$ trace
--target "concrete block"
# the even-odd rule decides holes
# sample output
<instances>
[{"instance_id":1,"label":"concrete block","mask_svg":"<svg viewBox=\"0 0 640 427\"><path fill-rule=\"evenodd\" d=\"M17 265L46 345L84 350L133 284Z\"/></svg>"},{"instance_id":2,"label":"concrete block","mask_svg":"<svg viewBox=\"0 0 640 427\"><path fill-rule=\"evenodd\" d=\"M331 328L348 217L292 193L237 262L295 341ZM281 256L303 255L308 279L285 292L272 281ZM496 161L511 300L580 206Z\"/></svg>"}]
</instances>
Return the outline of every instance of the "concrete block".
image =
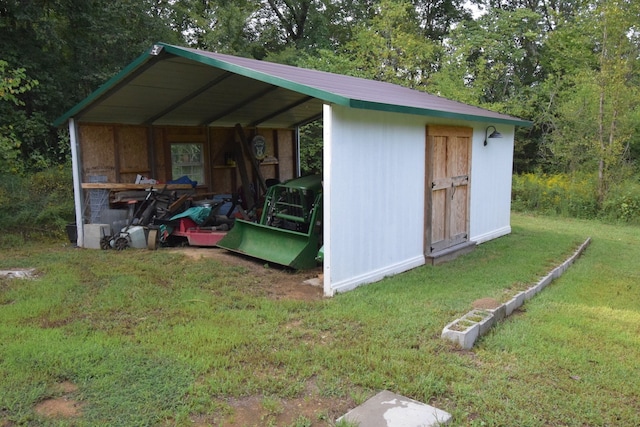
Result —
<instances>
[{"instance_id":1,"label":"concrete block","mask_svg":"<svg viewBox=\"0 0 640 427\"><path fill-rule=\"evenodd\" d=\"M501 304L500 306L494 309L489 309L493 316L496 323L497 322L503 320L506 316L506 304Z\"/></svg>"},{"instance_id":2,"label":"concrete block","mask_svg":"<svg viewBox=\"0 0 640 427\"><path fill-rule=\"evenodd\" d=\"M535 290L535 294L540 293L544 288L543 284L540 282L533 286L531 287Z\"/></svg>"},{"instance_id":3,"label":"concrete block","mask_svg":"<svg viewBox=\"0 0 640 427\"><path fill-rule=\"evenodd\" d=\"M539 285L543 288L549 285L554 279L553 273L549 273L551 274L548 274L538 282L538 286Z\"/></svg>"},{"instance_id":4,"label":"concrete block","mask_svg":"<svg viewBox=\"0 0 640 427\"><path fill-rule=\"evenodd\" d=\"M471 349L479 335L480 327L478 323L472 323L464 329L460 328L458 325L461 319L455 319L457 320L447 325L442 331L441 338L447 339L457 344L461 349Z\"/></svg>"},{"instance_id":5,"label":"concrete block","mask_svg":"<svg viewBox=\"0 0 640 427\"><path fill-rule=\"evenodd\" d=\"M516 298L518 303L518 307L522 306L524 303L526 298L526 294L525 291L523 291L515 295L515 299Z\"/></svg>"},{"instance_id":6,"label":"concrete block","mask_svg":"<svg viewBox=\"0 0 640 427\"><path fill-rule=\"evenodd\" d=\"M363 427L434 427L448 424L451 419L451 415L445 411L386 390L381 392L336 420L338 422L345 420Z\"/></svg>"},{"instance_id":7,"label":"concrete block","mask_svg":"<svg viewBox=\"0 0 640 427\"><path fill-rule=\"evenodd\" d=\"M509 316L521 305L518 305L518 300L515 296L505 303L506 310L504 315Z\"/></svg>"},{"instance_id":8,"label":"concrete block","mask_svg":"<svg viewBox=\"0 0 640 427\"><path fill-rule=\"evenodd\" d=\"M107 236L111 235L111 224L84 224L84 247L92 249L100 249L100 241L103 236Z\"/></svg>"},{"instance_id":9,"label":"concrete block","mask_svg":"<svg viewBox=\"0 0 640 427\"><path fill-rule=\"evenodd\" d=\"M538 289L534 286L532 287L531 287L525 291L524 290L525 297L525 301L527 301L531 299L538 293Z\"/></svg>"},{"instance_id":10,"label":"concrete block","mask_svg":"<svg viewBox=\"0 0 640 427\"><path fill-rule=\"evenodd\" d=\"M462 318L473 318L482 317L482 319L477 321L479 328L479 336L486 334L489 330L495 323L495 319L490 311L480 310L473 310Z\"/></svg>"},{"instance_id":11,"label":"concrete block","mask_svg":"<svg viewBox=\"0 0 640 427\"><path fill-rule=\"evenodd\" d=\"M478 337L483 335L497 322L505 317L510 315L526 301L532 298L538 293L542 291L546 286L565 272L590 243L590 237L581 246L574 254L574 255L559 266L554 269L536 284L528 289L517 294L504 304L494 309L484 310L477 309L470 312L458 319L445 326L442 332L441 337L457 343L462 349L471 349Z\"/></svg>"}]
</instances>

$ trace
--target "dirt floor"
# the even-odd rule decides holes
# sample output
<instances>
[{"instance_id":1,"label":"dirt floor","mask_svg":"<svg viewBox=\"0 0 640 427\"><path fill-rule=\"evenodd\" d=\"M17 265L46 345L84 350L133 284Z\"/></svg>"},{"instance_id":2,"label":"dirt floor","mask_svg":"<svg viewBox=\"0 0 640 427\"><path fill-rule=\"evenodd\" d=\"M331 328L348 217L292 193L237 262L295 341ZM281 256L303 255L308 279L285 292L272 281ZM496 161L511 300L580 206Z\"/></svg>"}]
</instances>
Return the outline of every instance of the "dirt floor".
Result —
<instances>
[{"instance_id":1,"label":"dirt floor","mask_svg":"<svg viewBox=\"0 0 640 427\"><path fill-rule=\"evenodd\" d=\"M276 266L265 267L265 262L242 256L222 249L213 248L185 247L167 250L177 251L195 259L206 258L212 258L229 265L239 265L247 269L250 273L260 277L260 285L268 295L275 299L314 300L323 299L322 281L318 280L322 273L322 267L304 271L292 271ZM304 283L309 280L313 280L314 284Z\"/></svg>"}]
</instances>

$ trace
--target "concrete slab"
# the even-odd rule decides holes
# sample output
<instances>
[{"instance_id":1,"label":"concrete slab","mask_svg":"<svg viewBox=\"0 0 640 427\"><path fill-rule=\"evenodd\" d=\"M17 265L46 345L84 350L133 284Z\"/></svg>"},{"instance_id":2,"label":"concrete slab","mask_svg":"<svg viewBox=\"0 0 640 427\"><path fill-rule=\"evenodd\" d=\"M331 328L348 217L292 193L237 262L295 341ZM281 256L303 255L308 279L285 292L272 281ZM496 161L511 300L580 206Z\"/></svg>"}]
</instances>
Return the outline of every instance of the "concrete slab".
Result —
<instances>
[{"instance_id":1,"label":"concrete slab","mask_svg":"<svg viewBox=\"0 0 640 427\"><path fill-rule=\"evenodd\" d=\"M35 274L35 268L27 268L29 269L22 268L17 269L7 270L0 270L0 278L32 278Z\"/></svg>"},{"instance_id":2,"label":"concrete slab","mask_svg":"<svg viewBox=\"0 0 640 427\"><path fill-rule=\"evenodd\" d=\"M451 418L450 414L437 408L388 391L382 391L361 405L355 408L337 420L338 422L342 420L357 424L361 427L434 427L447 424Z\"/></svg>"}]
</instances>

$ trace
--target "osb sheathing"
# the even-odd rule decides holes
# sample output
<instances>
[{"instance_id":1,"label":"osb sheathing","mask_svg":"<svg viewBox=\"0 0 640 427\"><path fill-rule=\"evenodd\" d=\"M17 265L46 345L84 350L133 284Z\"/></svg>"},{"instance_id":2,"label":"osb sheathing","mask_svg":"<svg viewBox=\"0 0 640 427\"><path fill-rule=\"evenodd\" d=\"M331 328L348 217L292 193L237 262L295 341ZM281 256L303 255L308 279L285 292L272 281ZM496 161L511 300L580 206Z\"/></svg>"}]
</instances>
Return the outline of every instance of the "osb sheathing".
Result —
<instances>
[{"instance_id":1,"label":"osb sheathing","mask_svg":"<svg viewBox=\"0 0 640 427\"><path fill-rule=\"evenodd\" d=\"M119 181L127 183L135 181L138 174L145 176L149 176L151 172L149 152L148 148L149 144L148 133L148 128L144 127L124 126L119 126L115 128L116 130L116 135L118 158L119 174Z\"/></svg>"},{"instance_id":2,"label":"osb sheathing","mask_svg":"<svg viewBox=\"0 0 640 427\"><path fill-rule=\"evenodd\" d=\"M280 177L286 177L286 179L290 179L296 176L297 166L297 162L296 145L293 132L284 130L277 130L277 141L278 139L277 151L275 155L279 160L278 167Z\"/></svg>"},{"instance_id":3,"label":"osb sheathing","mask_svg":"<svg viewBox=\"0 0 640 427\"><path fill-rule=\"evenodd\" d=\"M207 186L203 190L218 193L233 193L242 184L237 166L228 163L239 154L240 137L234 128L176 127L153 127L143 126L82 124L79 129L79 139L81 147L83 182L89 182L89 176L94 175L106 176L107 182L120 183L134 183L138 174L165 182L171 179L170 143L201 142L205 144L205 167ZM266 179L273 178L282 181L295 177L297 167L294 134L293 130L275 129L245 130L246 138L250 140L257 134L262 135L266 142L266 156L278 161L260 165L261 175ZM251 176L253 176L250 159L245 156L245 163Z\"/></svg>"},{"instance_id":4,"label":"osb sheathing","mask_svg":"<svg viewBox=\"0 0 640 427\"><path fill-rule=\"evenodd\" d=\"M116 175L115 154L116 150L113 126L84 125L79 128L79 138L81 146L82 166L82 175L83 182L90 182L94 176L99 177L106 177L106 182L117 182Z\"/></svg>"},{"instance_id":5,"label":"osb sheathing","mask_svg":"<svg viewBox=\"0 0 640 427\"><path fill-rule=\"evenodd\" d=\"M233 128L212 128L210 132L211 150L210 148L211 180L216 192L227 194L234 193L240 184L240 178L236 168L229 164L228 161L234 161L236 154L236 144L239 144L239 138Z\"/></svg>"},{"instance_id":6,"label":"osb sheathing","mask_svg":"<svg viewBox=\"0 0 640 427\"><path fill-rule=\"evenodd\" d=\"M153 128L153 150L154 164L151 165L152 169L151 176L160 181L165 182L169 180L168 175L167 166L171 162L166 158L164 136L164 128Z\"/></svg>"}]
</instances>

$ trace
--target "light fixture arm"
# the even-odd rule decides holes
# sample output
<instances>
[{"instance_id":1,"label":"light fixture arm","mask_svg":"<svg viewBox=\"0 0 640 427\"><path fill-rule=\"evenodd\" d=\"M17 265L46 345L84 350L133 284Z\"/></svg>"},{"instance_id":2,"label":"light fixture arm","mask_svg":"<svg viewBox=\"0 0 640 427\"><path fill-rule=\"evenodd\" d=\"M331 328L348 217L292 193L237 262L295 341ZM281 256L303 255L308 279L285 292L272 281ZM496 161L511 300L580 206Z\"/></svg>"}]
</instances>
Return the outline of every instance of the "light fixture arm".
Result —
<instances>
[{"instance_id":1,"label":"light fixture arm","mask_svg":"<svg viewBox=\"0 0 640 427\"><path fill-rule=\"evenodd\" d=\"M502 138L502 134L501 133L497 131L496 127L492 125L491 125L486 128L485 133L484 145L485 147L488 143L488 139L501 138ZM493 129L493 133L489 134L489 129Z\"/></svg>"}]
</instances>

